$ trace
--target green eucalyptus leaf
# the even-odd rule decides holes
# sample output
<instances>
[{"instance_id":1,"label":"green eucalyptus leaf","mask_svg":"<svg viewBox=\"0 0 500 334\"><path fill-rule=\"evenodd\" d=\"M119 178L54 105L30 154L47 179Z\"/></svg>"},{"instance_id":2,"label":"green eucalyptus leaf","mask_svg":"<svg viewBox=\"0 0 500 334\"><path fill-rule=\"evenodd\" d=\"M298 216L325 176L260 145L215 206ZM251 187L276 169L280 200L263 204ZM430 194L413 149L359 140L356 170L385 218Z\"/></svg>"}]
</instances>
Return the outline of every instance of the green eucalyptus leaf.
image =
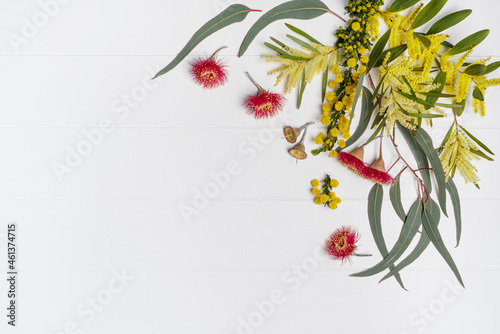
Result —
<instances>
[{"instance_id":1,"label":"green eucalyptus leaf","mask_svg":"<svg viewBox=\"0 0 500 334\"><path fill-rule=\"evenodd\" d=\"M469 66L464 70L465 75L466 74L472 76L478 76L483 75L486 69L486 66L482 64L473 64Z\"/></svg>"},{"instance_id":2,"label":"green eucalyptus leaf","mask_svg":"<svg viewBox=\"0 0 500 334\"><path fill-rule=\"evenodd\" d=\"M383 188L381 185L375 184L372 188L369 194L368 199L368 216L371 230L377 247L383 258L384 258L389 254L383 235L382 231L381 216L381 211L383 199ZM395 274L396 279L402 288L406 290L399 274ZM390 270L394 269L394 265L389 265Z\"/></svg>"},{"instance_id":3,"label":"green eucalyptus leaf","mask_svg":"<svg viewBox=\"0 0 500 334\"><path fill-rule=\"evenodd\" d=\"M484 96L480 89L476 86L473 91L473 98L478 99L476 100L484 101Z\"/></svg>"},{"instance_id":4,"label":"green eucalyptus leaf","mask_svg":"<svg viewBox=\"0 0 500 334\"><path fill-rule=\"evenodd\" d=\"M447 190L450 195L452 203L454 210L455 221L456 223L457 243L456 247L458 247L459 243L460 243L462 227L461 212L461 207L459 194L455 184L452 178L448 178L446 185Z\"/></svg>"},{"instance_id":5,"label":"green eucalyptus leaf","mask_svg":"<svg viewBox=\"0 0 500 334\"><path fill-rule=\"evenodd\" d=\"M498 62L494 62L486 66L486 70L484 71L483 75L486 75L496 70L500 67L500 61L496 61Z\"/></svg>"},{"instance_id":6,"label":"green eucalyptus leaf","mask_svg":"<svg viewBox=\"0 0 500 334\"><path fill-rule=\"evenodd\" d=\"M448 51L449 56L450 55L456 55L465 52L469 51L471 48L481 43L489 34L490 30L486 29L477 32L465 38L458 43Z\"/></svg>"},{"instance_id":7,"label":"green eucalyptus leaf","mask_svg":"<svg viewBox=\"0 0 500 334\"><path fill-rule=\"evenodd\" d=\"M430 243L430 240L425 231L426 230L422 230L420 239L413 251L393 269L386 275L382 278L380 282L381 282L389 278L398 273L403 269L412 263L423 253ZM440 211L437 203L433 201L432 202L426 201L425 207L427 207L432 205L433 209L431 210L434 221L439 225L440 217Z\"/></svg>"},{"instance_id":8,"label":"green eucalyptus leaf","mask_svg":"<svg viewBox=\"0 0 500 334\"><path fill-rule=\"evenodd\" d=\"M427 234L433 244L438 251L447 263L451 269L462 286L465 287L463 281L456 265L454 262L443 241L438 228L438 222L436 222L432 215L432 209L437 210L432 206L428 205L423 212L422 217L422 223Z\"/></svg>"},{"instance_id":9,"label":"green eucalyptus leaf","mask_svg":"<svg viewBox=\"0 0 500 334\"><path fill-rule=\"evenodd\" d=\"M419 2L421 0L395 0L391 5L388 10L388 12L399 12L411 7L412 6Z\"/></svg>"},{"instance_id":10,"label":"green eucalyptus leaf","mask_svg":"<svg viewBox=\"0 0 500 334\"><path fill-rule=\"evenodd\" d=\"M369 61L367 65L367 73L371 70L381 57L383 51L390 37L391 32L390 28L385 34L381 36L373 48L369 57Z\"/></svg>"},{"instance_id":11,"label":"green eucalyptus leaf","mask_svg":"<svg viewBox=\"0 0 500 334\"><path fill-rule=\"evenodd\" d=\"M169 64L156 74L153 79L165 74L177 66L199 43L212 34L221 29L234 23L243 21L251 11L256 11L240 4L233 4L205 24L195 33L184 47Z\"/></svg>"},{"instance_id":12,"label":"green eucalyptus leaf","mask_svg":"<svg viewBox=\"0 0 500 334\"><path fill-rule=\"evenodd\" d=\"M433 19L441 10L447 2L447 0L431 0L420 12L415 19L411 27L411 29L415 29L423 25Z\"/></svg>"},{"instance_id":13,"label":"green eucalyptus leaf","mask_svg":"<svg viewBox=\"0 0 500 334\"><path fill-rule=\"evenodd\" d=\"M372 95L368 88L363 87L362 102L361 114L360 115L359 122L355 131L348 140L347 140L343 149L339 147L337 150L338 152L349 147L357 141L364 133L369 124L370 119L366 117L371 109L372 105L371 101ZM350 109L353 110L355 109Z\"/></svg>"},{"instance_id":14,"label":"green eucalyptus leaf","mask_svg":"<svg viewBox=\"0 0 500 334\"><path fill-rule=\"evenodd\" d=\"M391 187L390 190L390 199L393 207L396 213L403 222L405 222L407 217L404 208L402 204L401 197L400 176L397 176L394 183Z\"/></svg>"},{"instance_id":15,"label":"green eucalyptus leaf","mask_svg":"<svg viewBox=\"0 0 500 334\"><path fill-rule=\"evenodd\" d=\"M404 224L399 238L391 251L381 262L370 268L358 273L349 275L355 277L363 277L372 276L381 272L387 268L400 258L409 246L411 243L422 223L422 216L421 218L423 203L419 198L413 205Z\"/></svg>"},{"instance_id":16,"label":"green eucalyptus leaf","mask_svg":"<svg viewBox=\"0 0 500 334\"><path fill-rule=\"evenodd\" d=\"M308 34L300 29L295 27L294 26L287 23L284 24L289 28L289 29L298 34L306 38L310 41L317 44L322 45L324 45L318 41Z\"/></svg>"},{"instance_id":17,"label":"green eucalyptus leaf","mask_svg":"<svg viewBox=\"0 0 500 334\"><path fill-rule=\"evenodd\" d=\"M452 13L444 17L437 21L431 26L427 32L427 35L437 34L457 24L469 16L472 12L472 10L468 9L467 10L463 10Z\"/></svg>"},{"instance_id":18,"label":"green eucalyptus leaf","mask_svg":"<svg viewBox=\"0 0 500 334\"><path fill-rule=\"evenodd\" d=\"M432 191L432 185L430 176L429 165L427 157L425 153L417 142L414 135L411 131L397 123L399 131L400 131L404 138L410 148L419 168L422 179L427 190L430 194Z\"/></svg>"},{"instance_id":19,"label":"green eucalyptus leaf","mask_svg":"<svg viewBox=\"0 0 500 334\"><path fill-rule=\"evenodd\" d=\"M260 17L250 29L246 35L240 47L238 56L240 57L245 53L249 46L258 34L266 27L270 24L276 21L286 19L295 19L306 20L318 17L330 11L328 7L322 2L318 0L296 0L283 3L270 10Z\"/></svg>"},{"instance_id":20,"label":"green eucalyptus leaf","mask_svg":"<svg viewBox=\"0 0 500 334\"><path fill-rule=\"evenodd\" d=\"M425 153L433 169L436 178L438 189L438 193L439 203L443 212L447 217L446 202L446 193L445 176L441 162L436 151L433 146L432 139L425 130L421 129L419 131L415 131L415 138L418 143Z\"/></svg>"}]
</instances>

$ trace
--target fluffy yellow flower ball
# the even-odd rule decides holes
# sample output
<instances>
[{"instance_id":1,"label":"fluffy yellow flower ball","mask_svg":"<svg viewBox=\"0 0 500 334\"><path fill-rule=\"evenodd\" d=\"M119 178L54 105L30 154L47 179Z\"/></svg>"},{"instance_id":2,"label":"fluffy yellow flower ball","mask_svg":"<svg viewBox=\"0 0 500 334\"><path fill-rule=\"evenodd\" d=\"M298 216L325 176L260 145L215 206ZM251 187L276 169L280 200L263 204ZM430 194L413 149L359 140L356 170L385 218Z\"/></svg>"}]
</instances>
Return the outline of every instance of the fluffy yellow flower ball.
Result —
<instances>
[{"instance_id":1,"label":"fluffy yellow flower ball","mask_svg":"<svg viewBox=\"0 0 500 334\"><path fill-rule=\"evenodd\" d=\"M355 58L351 58L347 60L347 65L352 68L356 66L357 64L357 60Z\"/></svg>"},{"instance_id":2,"label":"fluffy yellow flower ball","mask_svg":"<svg viewBox=\"0 0 500 334\"><path fill-rule=\"evenodd\" d=\"M353 24L352 22L351 28L355 31L359 31L361 28L361 26L359 22L354 22Z\"/></svg>"},{"instance_id":3,"label":"fluffy yellow flower ball","mask_svg":"<svg viewBox=\"0 0 500 334\"><path fill-rule=\"evenodd\" d=\"M314 187L318 187L320 183L318 179L315 179L311 181L311 185Z\"/></svg>"},{"instance_id":4,"label":"fluffy yellow flower ball","mask_svg":"<svg viewBox=\"0 0 500 334\"><path fill-rule=\"evenodd\" d=\"M338 187L339 183L339 181L335 179L332 179L330 182L331 187L335 188Z\"/></svg>"}]
</instances>

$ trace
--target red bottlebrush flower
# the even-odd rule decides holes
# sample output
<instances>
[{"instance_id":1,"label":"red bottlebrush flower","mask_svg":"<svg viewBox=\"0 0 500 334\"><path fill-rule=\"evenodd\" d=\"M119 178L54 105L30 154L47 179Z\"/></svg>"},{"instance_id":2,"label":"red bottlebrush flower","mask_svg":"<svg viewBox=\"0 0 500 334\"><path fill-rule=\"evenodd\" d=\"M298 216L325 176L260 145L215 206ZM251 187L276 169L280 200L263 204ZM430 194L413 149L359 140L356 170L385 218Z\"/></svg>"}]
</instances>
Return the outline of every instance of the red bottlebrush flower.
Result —
<instances>
[{"instance_id":1,"label":"red bottlebrush flower","mask_svg":"<svg viewBox=\"0 0 500 334\"><path fill-rule=\"evenodd\" d=\"M350 262L353 255L357 248L356 243L359 239L360 235L357 230L351 227L343 226L337 229L330 237L326 243L325 248L326 252L335 260L341 260L343 264L346 260Z\"/></svg>"},{"instance_id":2,"label":"red bottlebrush flower","mask_svg":"<svg viewBox=\"0 0 500 334\"><path fill-rule=\"evenodd\" d=\"M366 167L363 161L364 150L362 146L349 153L351 154L340 151L337 156L337 160L343 165L348 168L361 175L362 175L363 171Z\"/></svg>"},{"instance_id":3,"label":"red bottlebrush flower","mask_svg":"<svg viewBox=\"0 0 500 334\"><path fill-rule=\"evenodd\" d=\"M217 53L225 47L219 49L211 56L207 58L199 58L189 64L192 66L190 72L195 82L206 89L212 89L221 86L227 82L228 75L227 71L227 67L222 61L217 58Z\"/></svg>"},{"instance_id":4,"label":"red bottlebrush flower","mask_svg":"<svg viewBox=\"0 0 500 334\"><path fill-rule=\"evenodd\" d=\"M257 119L262 119L271 118L277 115L281 111L283 110L286 99L282 94L277 93L273 93L269 91L265 90L255 82L248 72L246 73L250 79L258 89L258 92L256 96L251 95L246 98L243 104L249 114L253 116Z\"/></svg>"},{"instance_id":5,"label":"red bottlebrush flower","mask_svg":"<svg viewBox=\"0 0 500 334\"><path fill-rule=\"evenodd\" d=\"M390 186L394 184L394 179L387 173L385 169L385 165L382 157L379 157L371 167L366 167L362 177L380 185L386 185Z\"/></svg>"}]
</instances>

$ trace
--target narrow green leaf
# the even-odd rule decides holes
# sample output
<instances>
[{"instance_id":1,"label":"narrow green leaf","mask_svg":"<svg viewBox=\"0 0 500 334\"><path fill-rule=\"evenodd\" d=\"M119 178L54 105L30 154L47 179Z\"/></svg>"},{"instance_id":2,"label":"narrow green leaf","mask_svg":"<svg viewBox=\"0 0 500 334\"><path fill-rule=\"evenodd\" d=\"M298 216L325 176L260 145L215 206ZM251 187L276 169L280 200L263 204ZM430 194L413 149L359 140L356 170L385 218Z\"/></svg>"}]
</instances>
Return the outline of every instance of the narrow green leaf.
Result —
<instances>
[{"instance_id":1,"label":"narrow green leaf","mask_svg":"<svg viewBox=\"0 0 500 334\"><path fill-rule=\"evenodd\" d=\"M400 95L409 99L422 105L427 107L428 106L432 107L435 106L431 104L422 99L413 97L411 94L408 94L398 90L395 90L396 93L400 94Z\"/></svg>"},{"instance_id":2,"label":"narrow green leaf","mask_svg":"<svg viewBox=\"0 0 500 334\"><path fill-rule=\"evenodd\" d=\"M308 61L311 59L307 58L294 56L284 55L280 55L278 56L286 59L289 59L299 61Z\"/></svg>"},{"instance_id":3,"label":"narrow green leaf","mask_svg":"<svg viewBox=\"0 0 500 334\"><path fill-rule=\"evenodd\" d=\"M251 43L259 33L261 31L270 24L276 21L286 19L295 19L306 20L318 17L330 11L328 7L322 2L318 0L296 0L286 2L279 5L270 10L260 17L250 29L246 35L240 47L238 56L241 57L246 51Z\"/></svg>"},{"instance_id":4,"label":"narrow green leaf","mask_svg":"<svg viewBox=\"0 0 500 334\"><path fill-rule=\"evenodd\" d=\"M450 48L450 49L454 47L455 46L451 43L447 41L443 41L441 44L446 47Z\"/></svg>"},{"instance_id":5,"label":"narrow green leaf","mask_svg":"<svg viewBox=\"0 0 500 334\"><path fill-rule=\"evenodd\" d=\"M369 72L374 66L381 57L381 55L389 39L391 33L391 29L389 29L385 34L381 36L373 48L371 53L369 57L369 61L367 65L367 72Z\"/></svg>"},{"instance_id":6,"label":"narrow green leaf","mask_svg":"<svg viewBox=\"0 0 500 334\"><path fill-rule=\"evenodd\" d=\"M300 85L300 89L298 90L297 109L300 109L301 104L304 91L306 86L306 82L305 78L306 72L304 67L303 71Z\"/></svg>"},{"instance_id":7,"label":"narrow green leaf","mask_svg":"<svg viewBox=\"0 0 500 334\"><path fill-rule=\"evenodd\" d=\"M479 150L470 149L471 153L472 153L480 157L486 159L484 160L492 161L490 162L494 161L494 159L486 155L486 154Z\"/></svg>"},{"instance_id":8,"label":"narrow green leaf","mask_svg":"<svg viewBox=\"0 0 500 334\"><path fill-rule=\"evenodd\" d=\"M267 42L265 42L264 45L274 51L281 55L284 55L291 56L290 54L279 48L274 45Z\"/></svg>"},{"instance_id":9,"label":"narrow green leaf","mask_svg":"<svg viewBox=\"0 0 500 334\"><path fill-rule=\"evenodd\" d=\"M422 179L427 190L430 194L432 191L432 185L430 177L429 165L427 157L425 153L417 142L414 135L411 131L397 123L399 131L400 131L404 138L410 148L419 168Z\"/></svg>"},{"instance_id":10,"label":"narrow green leaf","mask_svg":"<svg viewBox=\"0 0 500 334\"><path fill-rule=\"evenodd\" d=\"M385 123L386 119L386 117L384 117L384 118L377 128L376 130L370 137L366 142L365 145L366 145L373 141L381 131Z\"/></svg>"},{"instance_id":11,"label":"narrow green leaf","mask_svg":"<svg viewBox=\"0 0 500 334\"><path fill-rule=\"evenodd\" d=\"M450 195L452 203L454 210L455 221L456 223L457 243L456 247L458 247L459 243L460 243L462 227L461 212L461 207L459 194L455 184L452 178L448 178L448 180L446 186L447 190Z\"/></svg>"},{"instance_id":12,"label":"narrow green leaf","mask_svg":"<svg viewBox=\"0 0 500 334\"><path fill-rule=\"evenodd\" d=\"M381 185L375 184L372 188L369 194L368 199L368 216L371 230L377 247L383 258L385 258L389 254L383 235L382 231L381 216L381 211L383 199L383 188ZM406 290L398 273L394 276L402 288ZM395 266L391 265L388 267L392 270Z\"/></svg>"},{"instance_id":13,"label":"narrow green leaf","mask_svg":"<svg viewBox=\"0 0 500 334\"><path fill-rule=\"evenodd\" d=\"M441 84L441 86L435 89L428 93L429 94L433 94L431 93L437 94L441 94L445 86L447 74L446 72L441 72L436 75L436 76L433 82L435 84ZM440 96L437 96L427 95L426 100L429 104L434 105L438 101L439 97ZM426 110L430 109L430 107L426 107Z\"/></svg>"},{"instance_id":14,"label":"narrow green leaf","mask_svg":"<svg viewBox=\"0 0 500 334\"><path fill-rule=\"evenodd\" d=\"M354 96L353 100L353 104L351 108L351 111L349 121L348 129L350 129L351 124L354 116L358 100L362 90L365 76L366 73L362 73L359 79Z\"/></svg>"},{"instance_id":15,"label":"narrow green leaf","mask_svg":"<svg viewBox=\"0 0 500 334\"><path fill-rule=\"evenodd\" d=\"M363 86L362 103L361 113L360 115L359 122L355 131L347 141L344 148L337 148L338 152L349 147L357 141L364 133L369 124L369 119L365 119L372 107L371 98L372 96L370 90ZM351 109L352 111L355 109Z\"/></svg>"},{"instance_id":16,"label":"narrow green leaf","mask_svg":"<svg viewBox=\"0 0 500 334\"><path fill-rule=\"evenodd\" d=\"M421 0L395 0L391 5L388 10L388 12L399 12L404 10L414 5L420 1Z\"/></svg>"},{"instance_id":17,"label":"narrow green leaf","mask_svg":"<svg viewBox=\"0 0 500 334\"><path fill-rule=\"evenodd\" d=\"M289 29L302 36L306 38L310 41L317 44L322 45L324 45L318 41L308 34L300 29L287 23L284 24L289 28Z\"/></svg>"},{"instance_id":18,"label":"narrow green leaf","mask_svg":"<svg viewBox=\"0 0 500 334\"><path fill-rule=\"evenodd\" d=\"M484 101L484 96L480 89L476 86L473 91L473 98L478 99L476 100Z\"/></svg>"},{"instance_id":19,"label":"narrow green leaf","mask_svg":"<svg viewBox=\"0 0 500 334\"><path fill-rule=\"evenodd\" d=\"M287 34L286 36L296 43L303 47L308 49L318 54L320 53L318 50L308 43L303 41L302 40L291 35Z\"/></svg>"},{"instance_id":20,"label":"narrow green leaf","mask_svg":"<svg viewBox=\"0 0 500 334\"><path fill-rule=\"evenodd\" d=\"M443 149L445 144L448 140L450 137L453 130L455 126L455 125L453 122L449 129L442 142L440 148L439 146L438 153L440 154L442 150Z\"/></svg>"},{"instance_id":21,"label":"narrow green leaf","mask_svg":"<svg viewBox=\"0 0 500 334\"><path fill-rule=\"evenodd\" d=\"M423 253L430 243L430 240L425 231L426 230L422 230L420 239L416 246L414 250L392 270L386 275L382 278L380 282L381 282L389 278L398 273L403 269L412 263ZM432 202L426 201L425 207L427 207L432 205L433 209L431 211L435 222L439 225L440 217L440 211L437 203L433 201Z\"/></svg>"},{"instance_id":22,"label":"narrow green leaf","mask_svg":"<svg viewBox=\"0 0 500 334\"><path fill-rule=\"evenodd\" d=\"M387 73L385 73L383 77L379 80L379 82L376 87L373 93L372 101L373 103L373 99L377 98L377 95L382 86L384 80L387 75Z\"/></svg>"},{"instance_id":23,"label":"narrow green leaf","mask_svg":"<svg viewBox=\"0 0 500 334\"><path fill-rule=\"evenodd\" d=\"M439 203L443 212L447 217L446 204L446 193L445 176L441 162L436 151L433 146L432 139L425 130L421 129L419 131L415 131L415 138L418 143L425 153L433 169L434 174L436 178L438 189L438 193Z\"/></svg>"},{"instance_id":24,"label":"narrow green leaf","mask_svg":"<svg viewBox=\"0 0 500 334\"><path fill-rule=\"evenodd\" d=\"M398 176L395 180L394 184L391 186L390 191L390 199L393 207L396 213L403 222L405 222L407 217L404 208L402 204L401 197L400 176Z\"/></svg>"},{"instance_id":25,"label":"narrow green leaf","mask_svg":"<svg viewBox=\"0 0 500 334\"><path fill-rule=\"evenodd\" d=\"M278 40L272 37L269 38L279 46L283 48L288 47L285 44Z\"/></svg>"},{"instance_id":26,"label":"narrow green leaf","mask_svg":"<svg viewBox=\"0 0 500 334\"><path fill-rule=\"evenodd\" d=\"M466 74L472 76L478 76L483 75L486 69L486 66L482 64L473 64L469 66L464 70L465 75Z\"/></svg>"},{"instance_id":27,"label":"narrow green leaf","mask_svg":"<svg viewBox=\"0 0 500 334\"><path fill-rule=\"evenodd\" d=\"M437 106L445 108L455 109L462 108L462 105L457 103L449 104L439 103L435 103L435 106Z\"/></svg>"},{"instance_id":28,"label":"narrow green leaf","mask_svg":"<svg viewBox=\"0 0 500 334\"><path fill-rule=\"evenodd\" d=\"M403 44L401 45L400 45L384 51L382 53L378 59L375 63L374 68L380 67L382 64L385 58L389 52L391 53L388 60L387 64L389 64L407 50L407 44Z\"/></svg>"},{"instance_id":29,"label":"narrow green leaf","mask_svg":"<svg viewBox=\"0 0 500 334\"><path fill-rule=\"evenodd\" d=\"M472 10L468 9L452 13L444 17L437 21L431 26L427 32L427 35L437 34L457 24L469 16L472 12Z\"/></svg>"},{"instance_id":30,"label":"narrow green leaf","mask_svg":"<svg viewBox=\"0 0 500 334\"><path fill-rule=\"evenodd\" d=\"M243 21L251 11L256 11L240 4L233 4L205 24L195 33L184 47L169 64L156 74L153 79L154 79L168 72L177 66L199 43L212 34L221 29L231 24Z\"/></svg>"},{"instance_id":31,"label":"narrow green leaf","mask_svg":"<svg viewBox=\"0 0 500 334\"><path fill-rule=\"evenodd\" d=\"M327 88L328 82L328 78L329 70L328 65L323 74L322 83L322 102L324 102L326 95Z\"/></svg>"},{"instance_id":32,"label":"narrow green leaf","mask_svg":"<svg viewBox=\"0 0 500 334\"><path fill-rule=\"evenodd\" d=\"M469 131L467 131L464 127L460 126L460 127L468 136L471 140L472 140L491 155L495 155L489 148L478 139L472 135Z\"/></svg>"},{"instance_id":33,"label":"narrow green leaf","mask_svg":"<svg viewBox=\"0 0 500 334\"><path fill-rule=\"evenodd\" d=\"M411 29L415 29L423 25L428 22L436 16L441 10L447 2L447 0L431 0L420 12L415 19L411 27Z\"/></svg>"},{"instance_id":34,"label":"narrow green leaf","mask_svg":"<svg viewBox=\"0 0 500 334\"><path fill-rule=\"evenodd\" d=\"M456 95L440 93L432 91L428 92L418 92L418 94L430 97L445 98L452 98L456 97ZM443 73L442 71L441 73Z\"/></svg>"},{"instance_id":35,"label":"narrow green leaf","mask_svg":"<svg viewBox=\"0 0 500 334\"><path fill-rule=\"evenodd\" d=\"M496 70L500 67L500 61L496 61L498 62L494 62L488 65L487 65L486 69L483 74L484 75L486 75Z\"/></svg>"},{"instance_id":36,"label":"narrow green leaf","mask_svg":"<svg viewBox=\"0 0 500 334\"><path fill-rule=\"evenodd\" d=\"M448 54L452 55L456 55L465 52L469 50L473 47L481 43L489 34L490 30L486 29L477 32L465 38L458 43L452 48L448 52Z\"/></svg>"},{"instance_id":37,"label":"narrow green leaf","mask_svg":"<svg viewBox=\"0 0 500 334\"><path fill-rule=\"evenodd\" d=\"M361 272L355 274L351 274L350 276L357 277L363 277L372 276L379 273L390 266L402 256L411 243L422 223L422 218L421 216L423 204L419 198L413 205L403 226L400 236L398 240L389 254L383 258L383 260L374 266Z\"/></svg>"},{"instance_id":38,"label":"narrow green leaf","mask_svg":"<svg viewBox=\"0 0 500 334\"><path fill-rule=\"evenodd\" d=\"M413 89L413 88L406 77L406 76L403 75L402 78L405 84L409 87L411 94L413 97L413 98L417 99L415 92Z\"/></svg>"},{"instance_id":39,"label":"narrow green leaf","mask_svg":"<svg viewBox=\"0 0 500 334\"><path fill-rule=\"evenodd\" d=\"M457 267L452 258L450 254L446 248L443 241L438 228L438 224L432 216L432 212L430 211L433 206L426 206L422 216L422 223L427 234L431 241L435 247L445 260L451 269L462 286L465 287Z\"/></svg>"}]
</instances>

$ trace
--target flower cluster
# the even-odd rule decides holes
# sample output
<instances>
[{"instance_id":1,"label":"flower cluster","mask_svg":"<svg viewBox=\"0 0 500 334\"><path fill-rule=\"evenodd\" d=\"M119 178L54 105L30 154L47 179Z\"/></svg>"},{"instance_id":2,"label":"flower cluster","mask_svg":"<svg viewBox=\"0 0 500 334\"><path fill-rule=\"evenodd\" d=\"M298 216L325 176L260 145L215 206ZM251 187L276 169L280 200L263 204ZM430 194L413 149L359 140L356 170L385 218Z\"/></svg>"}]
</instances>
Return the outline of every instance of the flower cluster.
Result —
<instances>
[{"instance_id":1,"label":"flower cluster","mask_svg":"<svg viewBox=\"0 0 500 334\"><path fill-rule=\"evenodd\" d=\"M333 192L333 188L337 188L339 184L338 180L332 178L327 174L321 182L317 179L310 182L313 187L312 192L315 197L313 202L318 205L322 205L327 206L333 210L337 209L339 203L341 203L341 199Z\"/></svg>"},{"instance_id":2,"label":"flower cluster","mask_svg":"<svg viewBox=\"0 0 500 334\"><path fill-rule=\"evenodd\" d=\"M467 137L463 131L457 131L455 128L450 135L448 140L444 143L443 150L440 158L443 166L444 172L447 178L451 175L455 175L455 171L457 168L467 184L468 182L476 184L480 181L476 169L472 164L472 160L480 160L473 152L478 152L479 148L470 140Z\"/></svg>"},{"instance_id":3,"label":"flower cluster","mask_svg":"<svg viewBox=\"0 0 500 334\"><path fill-rule=\"evenodd\" d=\"M370 166L366 166L363 161L364 151L363 147L359 147L350 153L340 152L338 155L337 160L343 165L349 169L353 171L359 175L363 178L375 183L382 185L391 185L394 183L394 179L386 172L385 168L385 164L381 156Z\"/></svg>"},{"instance_id":4,"label":"flower cluster","mask_svg":"<svg viewBox=\"0 0 500 334\"><path fill-rule=\"evenodd\" d=\"M315 143L323 147L312 152L316 154L329 151L332 158L336 158L337 153L333 148L337 145L343 149L345 142L351 136L349 131L351 112L356 91L361 75L367 71L366 65L369 60L367 53L371 48L371 39L378 36L378 19L377 14L384 1L374 0L370 1L350 0L346 9L351 18L346 28L340 27L336 33L338 39L336 43L337 51L335 55L333 65L330 69L335 79L329 82L329 87L333 90L326 94L326 102L322 106L321 122L327 126L326 133L321 133L315 138Z\"/></svg>"},{"instance_id":5,"label":"flower cluster","mask_svg":"<svg viewBox=\"0 0 500 334\"><path fill-rule=\"evenodd\" d=\"M341 260L343 264L346 261L351 261L351 256L356 255L355 252L358 248L356 245L360 237L359 231L351 227L343 226L333 233L327 241L325 247L326 252L335 260Z\"/></svg>"}]
</instances>

